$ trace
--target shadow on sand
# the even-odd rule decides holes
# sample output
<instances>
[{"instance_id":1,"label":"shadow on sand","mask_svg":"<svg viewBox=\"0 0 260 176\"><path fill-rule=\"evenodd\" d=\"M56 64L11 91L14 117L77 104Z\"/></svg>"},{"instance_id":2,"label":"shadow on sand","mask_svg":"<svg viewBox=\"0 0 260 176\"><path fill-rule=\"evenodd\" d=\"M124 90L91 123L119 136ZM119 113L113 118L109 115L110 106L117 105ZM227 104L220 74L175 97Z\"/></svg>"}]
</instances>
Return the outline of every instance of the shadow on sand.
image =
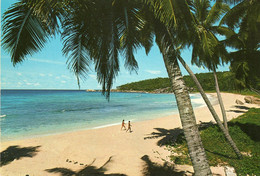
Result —
<instances>
[{"instance_id":1,"label":"shadow on sand","mask_svg":"<svg viewBox=\"0 0 260 176\"><path fill-rule=\"evenodd\" d=\"M239 105L235 105L235 109L236 108L244 110L249 110L250 108L246 106Z\"/></svg>"},{"instance_id":2,"label":"shadow on sand","mask_svg":"<svg viewBox=\"0 0 260 176\"><path fill-rule=\"evenodd\" d=\"M153 128L157 131L155 132L151 132L153 133L146 135L148 136L143 138L146 140L147 139L152 139L161 138L157 143L158 146L161 146L173 143L177 138L179 134L183 133L183 130L179 128L171 129L157 128Z\"/></svg>"},{"instance_id":3,"label":"shadow on sand","mask_svg":"<svg viewBox=\"0 0 260 176\"><path fill-rule=\"evenodd\" d=\"M93 164L95 160L89 165L85 166L82 170L76 171L71 170L66 168L58 168L46 169L45 171L49 172L50 173L58 173L62 176L127 176L124 174L120 174L116 173L110 174L105 174L106 170L107 172L107 168L106 168L108 163L112 162L112 155L100 168L90 165Z\"/></svg>"},{"instance_id":4,"label":"shadow on sand","mask_svg":"<svg viewBox=\"0 0 260 176\"><path fill-rule=\"evenodd\" d=\"M2 151L0 155L1 155L1 159L0 164L1 167L5 165L10 164L12 161L21 159L21 158L25 157L29 157L31 158L35 156L38 151L39 153L38 148L41 146L29 147L21 147L17 145L13 146L11 146L6 149L7 150Z\"/></svg>"},{"instance_id":5,"label":"shadow on sand","mask_svg":"<svg viewBox=\"0 0 260 176\"><path fill-rule=\"evenodd\" d=\"M230 112L241 113L245 113L247 111L235 110L229 110L226 112Z\"/></svg>"},{"instance_id":6,"label":"shadow on sand","mask_svg":"<svg viewBox=\"0 0 260 176\"><path fill-rule=\"evenodd\" d=\"M250 109L251 108L241 105L237 105L233 107L237 109L233 110L227 110L227 112L232 112L239 113L243 113L248 112L246 111Z\"/></svg>"},{"instance_id":7,"label":"shadow on sand","mask_svg":"<svg viewBox=\"0 0 260 176\"><path fill-rule=\"evenodd\" d=\"M179 171L181 172L175 171L175 170L174 166L170 165L169 165L166 163L165 163L162 165L160 165L151 161L149 157L150 156L145 155L141 158L145 163L144 168L142 172L143 176L182 176L186 173L183 171Z\"/></svg>"},{"instance_id":8,"label":"shadow on sand","mask_svg":"<svg viewBox=\"0 0 260 176\"><path fill-rule=\"evenodd\" d=\"M147 139L152 139L161 138L157 143L158 146L161 146L170 144L174 143L180 134L183 134L183 129L178 128L170 129L158 128L154 128L156 131L149 134L145 137L144 136L145 141ZM207 128L215 124L212 121L208 122L201 122L200 120L200 124L198 126L199 130L202 130Z\"/></svg>"}]
</instances>

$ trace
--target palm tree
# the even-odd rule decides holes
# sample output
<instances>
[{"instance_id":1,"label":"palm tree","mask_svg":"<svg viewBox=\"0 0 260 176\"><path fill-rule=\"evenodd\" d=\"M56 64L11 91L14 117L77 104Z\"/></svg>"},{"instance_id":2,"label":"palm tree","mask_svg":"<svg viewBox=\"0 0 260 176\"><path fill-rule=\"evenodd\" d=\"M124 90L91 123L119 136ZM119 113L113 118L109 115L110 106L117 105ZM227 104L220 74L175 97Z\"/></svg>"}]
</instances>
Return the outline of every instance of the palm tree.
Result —
<instances>
[{"instance_id":1,"label":"palm tree","mask_svg":"<svg viewBox=\"0 0 260 176\"><path fill-rule=\"evenodd\" d=\"M224 46L218 39L215 34L217 30L218 26L213 25L219 20L221 16L229 10L229 6L223 3L217 1L210 9L210 1L208 0L198 1L200 0L195 0L193 4L193 13L195 21L195 26L196 32L193 36L192 44L193 48L192 55L192 63L195 63L198 67L203 66L207 68L211 71L213 71L215 82L216 90L218 98L222 113L225 128L228 130L226 113L219 89L217 77L216 70L219 64L225 62L227 54L226 48Z\"/></svg>"},{"instance_id":2,"label":"palm tree","mask_svg":"<svg viewBox=\"0 0 260 176\"><path fill-rule=\"evenodd\" d=\"M176 0L175 3L179 2L179 4L172 6L171 1L156 1L150 0L149 3L154 7L157 18L161 20L168 28L166 32L168 34L168 38L171 39L171 43L173 43L178 46L174 49L182 49L186 45L191 45L193 40L191 38L192 36L197 35L189 31L196 31L196 25L193 25L196 20L190 10L192 3L191 1L187 1L182 3ZM182 57L178 56L177 58L188 72L194 81L198 88L211 113L214 118L228 141L235 152L240 159L242 156L228 132L224 127L221 122L218 116L201 86L199 82L194 74L182 58ZM181 8L174 8L175 7L182 7L183 11L178 10ZM225 31L227 29L223 27L224 29L221 28L221 31ZM175 17L182 16L182 19L177 18ZM172 8L166 8L171 6ZM186 8L184 7L186 3ZM171 20L171 18L174 19L175 20Z\"/></svg>"},{"instance_id":3,"label":"palm tree","mask_svg":"<svg viewBox=\"0 0 260 176\"><path fill-rule=\"evenodd\" d=\"M226 24L229 28L234 29L239 29L237 34L235 33L232 35L228 36L225 42L226 45L235 49L236 51L232 52L230 56L231 56L231 69L235 74L236 80L240 88L249 88L253 87L260 88L260 85L256 85L259 80L260 75L259 70L260 65L259 58L260 28L260 24L259 20L260 16L259 12L260 8L260 2L256 0L252 0L248 1L244 0L240 0L223 18L220 23L220 25Z\"/></svg>"},{"instance_id":4,"label":"palm tree","mask_svg":"<svg viewBox=\"0 0 260 176\"><path fill-rule=\"evenodd\" d=\"M224 133L228 141L232 147L239 158L242 157L238 149L230 136L228 132L227 121L225 110L219 89L217 77L216 72L217 67L221 62L226 61L228 54L222 42L219 41L215 35L215 33L227 34L231 33L227 28L218 26L213 26L220 18L222 14L229 10L229 8L227 5L217 1L209 11L210 3L208 0L201 1L195 0L192 6L193 15L195 32L192 36L191 43L193 47L192 56L192 62L199 66L203 66L213 71L215 80L216 89L220 106L221 108L224 121L225 129L223 127L214 109L205 94L202 88L196 78L182 58L180 56L179 60L190 74L193 79L197 85L208 107L220 128ZM219 59L222 58L222 60Z\"/></svg>"},{"instance_id":5,"label":"palm tree","mask_svg":"<svg viewBox=\"0 0 260 176\"><path fill-rule=\"evenodd\" d=\"M125 66L131 70L137 70L137 63L133 54L134 51L143 44L147 47L151 45L151 40L145 41L140 30L144 25L146 19L143 19L139 12L142 12L143 4L138 1L127 1L103 0L99 1L91 0L82 2L78 0L63 0L50 1L22 0L10 8L4 15L3 36L3 44L5 49L9 51L12 57L12 61L14 65L24 60L27 55L38 51L42 48L49 37L61 31L61 36L64 45L63 52L68 58L68 66L75 74L78 80L85 77L88 70L88 66L90 62L94 62L98 80L102 85L102 90L109 98L109 93L114 79L119 71L119 63L118 56L121 52L125 57ZM163 46L163 41L160 46L168 73L171 79L177 102L183 127L188 144L196 175L211 175L211 173L201 141L189 95L176 60L177 53L173 50ZM179 5L186 6L186 2L179 1ZM175 22L181 20L176 18Z\"/></svg>"},{"instance_id":6,"label":"palm tree","mask_svg":"<svg viewBox=\"0 0 260 176\"><path fill-rule=\"evenodd\" d=\"M211 173L203 146L199 133L194 113L191 107L192 107L187 87L185 85L177 60L180 56L180 52L175 48L168 31L167 27L157 19L153 19L154 23L153 26L156 39L156 42L163 56L164 61L171 83L177 103L180 115L185 137L187 141L189 152L192 162L195 173L195 175L211 175Z\"/></svg>"},{"instance_id":7,"label":"palm tree","mask_svg":"<svg viewBox=\"0 0 260 176\"><path fill-rule=\"evenodd\" d=\"M157 15L161 13L160 11L155 11L160 8L151 10L154 12L146 10L144 15L148 16L149 21L145 25L143 29L146 37L151 39L152 33L154 33L156 40L155 40L163 56L164 61L171 83L177 102L178 106L185 137L187 140L188 147L194 170L196 175L211 175L211 173L200 136L198 130L196 123L195 117L191 107L192 107L187 87L185 85L177 60L180 56L180 51L173 46L178 41L173 42L172 37L169 32L169 28L157 18L153 15ZM180 13L176 16L175 21L182 21L179 17L183 18L182 12L189 13L186 2L182 1L178 1L176 5L183 7L175 9L175 14ZM183 28L173 32L179 34L180 37L185 34L185 28L190 24L187 24L182 27ZM155 3L150 1L151 2L145 2L154 7L156 7ZM148 53L151 45L144 45ZM182 39L183 40L187 39L184 36ZM187 18L186 22L191 21ZM170 20L167 22L171 23Z\"/></svg>"}]
</instances>

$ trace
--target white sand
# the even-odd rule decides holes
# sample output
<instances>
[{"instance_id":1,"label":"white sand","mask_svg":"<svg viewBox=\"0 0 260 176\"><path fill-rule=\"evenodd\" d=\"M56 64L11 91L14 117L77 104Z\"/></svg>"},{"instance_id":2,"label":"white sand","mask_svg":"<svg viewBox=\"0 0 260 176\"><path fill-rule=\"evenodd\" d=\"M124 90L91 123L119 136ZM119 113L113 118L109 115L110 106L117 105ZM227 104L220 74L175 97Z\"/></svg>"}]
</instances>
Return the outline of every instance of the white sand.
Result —
<instances>
[{"instance_id":1,"label":"white sand","mask_svg":"<svg viewBox=\"0 0 260 176\"><path fill-rule=\"evenodd\" d=\"M18 156L16 160L12 161L1 161L6 163L0 169L0 175L7 176L24 176L27 174L31 176L61 175L67 173L76 173L84 175L95 172L99 173L99 175L106 174L108 175L112 173L124 174L130 176L141 176L146 162L141 159L144 155L148 155L151 161L159 164L163 164L162 158L166 158L170 153L162 146L158 146L157 143L159 141L173 129L181 126L180 120L178 115L168 116L152 120L133 123L132 125L133 133L128 133L120 130L120 125L97 129L80 131L21 140L17 141L10 141L1 143L1 152L12 146L19 146L13 147L15 152L10 156ZM242 114L247 110L236 107L235 100L238 99L244 102L244 96L235 94L222 93L223 99L229 120ZM208 122L215 121L206 107L194 109L197 121ZM192 167L188 166L176 166L176 172L185 171L187 170L192 172ZM224 175L223 168L212 168L213 173ZM157 133L163 137L144 139L147 137L151 137L153 132ZM214 107L218 114L222 117L219 105L215 105ZM256 105L245 104L241 106L252 107L260 107ZM25 154L34 154L32 157L25 156ZM55 169L51 172L45 171L48 169ZM155 129L160 128L162 133ZM38 147L39 148L29 148L27 147ZM98 168L103 166L103 170ZM72 161L67 163L67 160ZM34 151L30 153L27 151Z\"/></svg>"}]
</instances>

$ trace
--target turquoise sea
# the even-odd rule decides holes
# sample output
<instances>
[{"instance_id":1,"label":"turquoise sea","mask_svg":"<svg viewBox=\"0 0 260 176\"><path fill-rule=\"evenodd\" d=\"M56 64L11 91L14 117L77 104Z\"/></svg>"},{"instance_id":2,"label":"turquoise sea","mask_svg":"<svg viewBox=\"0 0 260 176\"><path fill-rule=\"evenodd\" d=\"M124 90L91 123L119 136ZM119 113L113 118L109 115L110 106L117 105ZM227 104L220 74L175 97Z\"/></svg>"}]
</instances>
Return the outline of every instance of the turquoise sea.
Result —
<instances>
[{"instance_id":1,"label":"turquoise sea","mask_svg":"<svg viewBox=\"0 0 260 176\"><path fill-rule=\"evenodd\" d=\"M1 90L1 113L0 117L1 127L1 141L20 139L65 132L86 129L100 128L113 125L120 124L123 119L127 121L130 120L133 122L157 118L177 113L177 107L175 98L173 94L159 94L137 93L111 93L111 97L109 103L106 99L100 92L91 92L71 90ZM198 94L192 94L191 96L193 107L203 106L203 102L201 98Z\"/></svg>"}]
</instances>

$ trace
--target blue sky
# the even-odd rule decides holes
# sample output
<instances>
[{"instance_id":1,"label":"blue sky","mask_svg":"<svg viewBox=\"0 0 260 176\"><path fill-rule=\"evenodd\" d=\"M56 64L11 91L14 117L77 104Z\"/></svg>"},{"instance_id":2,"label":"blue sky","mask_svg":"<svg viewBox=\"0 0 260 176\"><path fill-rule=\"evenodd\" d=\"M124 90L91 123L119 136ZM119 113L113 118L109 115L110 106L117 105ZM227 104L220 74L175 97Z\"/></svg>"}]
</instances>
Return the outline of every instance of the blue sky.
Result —
<instances>
[{"instance_id":1,"label":"blue sky","mask_svg":"<svg viewBox=\"0 0 260 176\"><path fill-rule=\"evenodd\" d=\"M50 40L41 51L31 56L28 56L24 62L13 67L9 54L1 48L1 89L78 89L77 81L73 73L67 68L65 56L62 55L62 43L58 37ZM167 77L167 73L163 61L162 57L157 46L155 44L147 57L144 50L145 49L139 49L135 55L139 65L138 74L129 72L128 70L124 69L124 60L121 56L121 67L120 72L114 83L113 89L123 84L141 80L162 77ZM96 74L93 66L86 79L81 81L81 89L101 89L101 88L96 79ZM182 56L191 67L194 73L208 72L208 70L190 64L191 50L187 49L183 51ZM13 3L18 1L16 0L1 0L1 18L3 13ZM226 65L219 68L218 71L228 71L230 66ZM183 75L187 75L187 72L181 67Z\"/></svg>"}]
</instances>

